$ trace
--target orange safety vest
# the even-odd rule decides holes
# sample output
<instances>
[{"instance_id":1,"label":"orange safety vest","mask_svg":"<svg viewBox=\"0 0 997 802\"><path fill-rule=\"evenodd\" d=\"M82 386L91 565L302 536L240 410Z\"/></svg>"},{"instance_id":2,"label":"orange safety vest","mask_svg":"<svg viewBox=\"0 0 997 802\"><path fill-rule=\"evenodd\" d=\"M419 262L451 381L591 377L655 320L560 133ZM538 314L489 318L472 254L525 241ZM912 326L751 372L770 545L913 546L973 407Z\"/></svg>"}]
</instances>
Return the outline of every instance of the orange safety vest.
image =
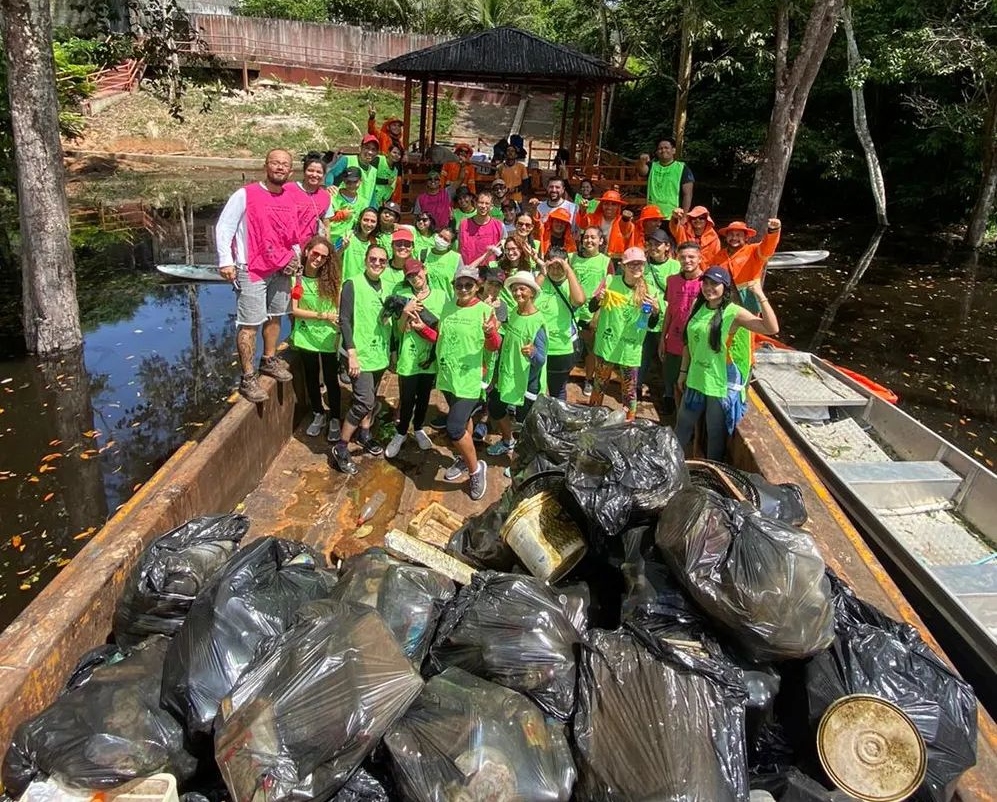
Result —
<instances>
[{"instance_id":1,"label":"orange safety vest","mask_svg":"<svg viewBox=\"0 0 997 802\"><path fill-rule=\"evenodd\" d=\"M726 249L721 250L716 263L728 269L732 276L736 285L741 286L759 278L767 261L775 252L780 239L781 230L774 232L767 232L759 243L747 243L731 255Z\"/></svg>"},{"instance_id":2,"label":"orange safety vest","mask_svg":"<svg viewBox=\"0 0 997 802\"><path fill-rule=\"evenodd\" d=\"M723 246L712 222L708 222L701 237L696 237L688 220L681 225L669 220L669 229L678 246L684 242L689 241L697 242L700 246L701 254L701 263L704 269L715 264L725 264L722 260L722 254Z\"/></svg>"}]
</instances>

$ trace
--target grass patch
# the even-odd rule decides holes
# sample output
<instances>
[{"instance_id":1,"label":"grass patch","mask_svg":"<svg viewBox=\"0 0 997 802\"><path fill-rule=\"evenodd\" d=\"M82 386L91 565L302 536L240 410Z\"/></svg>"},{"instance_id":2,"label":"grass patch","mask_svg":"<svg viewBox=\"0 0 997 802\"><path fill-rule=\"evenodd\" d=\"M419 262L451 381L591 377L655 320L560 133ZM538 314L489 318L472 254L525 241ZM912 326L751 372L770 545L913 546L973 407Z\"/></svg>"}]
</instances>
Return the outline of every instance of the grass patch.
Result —
<instances>
[{"instance_id":1,"label":"grass patch","mask_svg":"<svg viewBox=\"0 0 997 802\"><path fill-rule=\"evenodd\" d=\"M378 123L391 116L402 117L402 96L383 90L357 90L332 87L309 87L268 82L247 93L231 89L216 95L217 87L196 86L185 96L186 119L182 122L172 119L163 105L146 93L138 93L100 113L89 122L83 140L74 146L100 150L111 148L120 150L127 146L141 152L250 157L261 156L274 147L283 147L295 154L341 148L356 148L366 131L368 103L376 105ZM437 129L439 138L445 138L451 129L458 106L447 96L439 100ZM419 118L414 114L411 124L412 133L418 132Z\"/></svg>"}]
</instances>

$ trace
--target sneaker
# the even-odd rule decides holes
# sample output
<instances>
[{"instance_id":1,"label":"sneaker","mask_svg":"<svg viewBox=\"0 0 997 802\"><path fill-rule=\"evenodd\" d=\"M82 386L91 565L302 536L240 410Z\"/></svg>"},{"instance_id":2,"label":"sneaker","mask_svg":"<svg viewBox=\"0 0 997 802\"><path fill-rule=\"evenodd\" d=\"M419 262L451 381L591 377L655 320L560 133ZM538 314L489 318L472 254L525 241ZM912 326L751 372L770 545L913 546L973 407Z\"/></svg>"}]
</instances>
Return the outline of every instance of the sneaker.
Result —
<instances>
[{"instance_id":1,"label":"sneaker","mask_svg":"<svg viewBox=\"0 0 997 802\"><path fill-rule=\"evenodd\" d=\"M473 474L469 475L469 490L470 498L475 501L480 500L485 494L487 487L487 465L483 460L479 460L477 471Z\"/></svg>"},{"instance_id":2,"label":"sneaker","mask_svg":"<svg viewBox=\"0 0 997 802\"><path fill-rule=\"evenodd\" d=\"M419 448L422 450L430 450L433 446L432 441L423 429L418 429L414 431L414 436Z\"/></svg>"},{"instance_id":3,"label":"sneaker","mask_svg":"<svg viewBox=\"0 0 997 802\"><path fill-rule=\"evenodd\" d=\"M332 455L338 469L342 472L348 475L353 475L357 474L359 470L357 466L353 461L346 446L337 445L333 448Z\"/></svg>"},{"instance_id":4,"label":"sneaker","mask_svg":"<svg viewBox=\"0 0 997 802\"><path fill-rule=\"evenodd\" d=\"M365 438L356 438L356 442L358 442L366 453L372 456L381 456L384 452L384 448L373 436L369 435Z\"/></svg>"},{"instance_id":5,"label":"sneaker","mask_svg":"<svg viewBox=\"0 0 997 802\"><path fill-rule=\"evenodd\" d=\"M450 467L446 469L444 476L444 480L448 482L457 482L469 471L464 461L461 457L456 457Z\"/></svg>"},{"instance_id":6,"label":"sneaker","mask_svg":"<svg viewBox=\"0 0 997 802\"><path fill-rule=\"evenodd\" d=\"M326 417L325 413L315 413L311 424L307 428L305 433L309 436L314 437L319 435L325 427L326 421Z\"/></svg>"},{"instance_id":7,"label":"sneaker","mask_svg":"<svg viewBox=\"0 0 997 802\"><path fill-rule=\"evenodd\" d=\"M290 364L279 356L275 354L272 358L275 364L276 364L281 368L288 371L290 370Z\"/></svg>"},{"instance_id":8,"label":"sneaker","mask_svg":"<svg viewBox=\"0 0 997 802\"><path fill-rule=\"evenodd\" d=\"M593 383L590 381L585 381L583 386L582 393L583 397L590 397L593 391Z\"/></svg>"},{"instance_id":9,"label":"sneaker","mask_svg":"<svg viewBox=\"0 0 997 802\"><path fill-rule=\"evenodd\" d=\"M281 362L277 357L261 357L259 372L272 377L278 381L283 382L288 382L292 380L292 375L286 367L282 367Z\"/></svg>"},{"instance_id":10,"label":"sneaker","mask_svg":"<svg viewBox=\"0 0 997 802\"><path fill-rule=\"evenodd\" d=\"M329 423L327 437L327 441L334 443L340 439L341 433L340 423L339 419L333 418L329 420Z\"/></svg>"},{"instance_id":11,"label":"sneaker","mask_svg":"<svg viewBox=\"0 0 997 802\"><path fill-rule=\"evenodd\" d=\"M501 439L486 449L486 453L491 456L501 456L507 454L515 449L515 440L507 441Z\"/></svg>"},{"instance_id":12,"label":"sneaker","mask_svg":"<svg viewBox=\"0 0 997 802\"><path fill-rule=\"evenodd\" d=\"M406 439L406 435L396 433L391 439L384 451L385 457L391 459L397 456Z\"/></svg>"},{"instance_id":13,"label":"sneaker","mask_svg":"<svg viewBox=\"0 0 997 802\"><path fill-rule=\"evenodd\" d=\"M441 415L431 421L429 425L432 429L439 431L445 430L447 426L447 415Z\"/></svg>"},{"instance_id":14,"label":"sneaker","mask_svg":"<svg viewBox=\"0 0 997 802\"><path fill-rule=\"evenodd\" d=\"M488 432L488 425L484 422L479 422L473 427L472 437L475 442L483 442L487 436Z\"/></svg>"},{"instance_id":15,"label":"sneaker","mask_svg":"<svg viewBox=\"0 0 997 802\"><path fill-rule=\"evenodd\" d=\"M261 403L266 401L268 397L267 392L262 389L256 374L241 377L238 391L242 396L252 403Z\"/></svg>"}]
</instances>

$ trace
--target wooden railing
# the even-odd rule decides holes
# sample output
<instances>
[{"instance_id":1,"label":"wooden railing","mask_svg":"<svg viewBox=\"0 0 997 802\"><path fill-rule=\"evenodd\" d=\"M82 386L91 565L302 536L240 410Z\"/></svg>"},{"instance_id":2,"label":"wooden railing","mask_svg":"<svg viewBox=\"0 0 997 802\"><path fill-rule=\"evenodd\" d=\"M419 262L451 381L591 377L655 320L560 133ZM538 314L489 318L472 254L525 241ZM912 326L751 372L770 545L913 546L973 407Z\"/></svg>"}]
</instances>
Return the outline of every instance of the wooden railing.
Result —
<instances>
[{"instance_id":1,"label":"wooden railing","mask_svg":"<svg viewBox=\"0 0 997 802\"><path fill-rule=\"evenodd\" d=\"M145 69L145 63L139 59L128 59L120 64L99 70L91 76L91 81L95 84L97 92L109 92L113 91L130 92L137 88Z\"/></svg>"}]
</instances>

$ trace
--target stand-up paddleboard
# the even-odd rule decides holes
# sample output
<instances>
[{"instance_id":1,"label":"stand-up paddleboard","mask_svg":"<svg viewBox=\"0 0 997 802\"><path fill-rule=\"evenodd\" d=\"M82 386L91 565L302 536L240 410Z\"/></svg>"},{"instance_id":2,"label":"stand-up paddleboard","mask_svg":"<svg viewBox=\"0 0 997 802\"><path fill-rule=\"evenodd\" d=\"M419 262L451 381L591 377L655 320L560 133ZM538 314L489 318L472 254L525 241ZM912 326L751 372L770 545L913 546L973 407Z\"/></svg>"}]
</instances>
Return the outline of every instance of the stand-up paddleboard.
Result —
<instances>
[{"instance_id":1,"label":"stand-up paddleboard","mask_svg":"<svg viewBox=\"0 0 997 802\"><path fill-rule=\"evenodd\" d=\"M807 266L824 261L831 254L826 250L807 250L805 251L785 251L777 252L767 261L767 269L781 269Z\"/></svg>"},{"instance_id":2,"label":"stand-up paddleboard","mask_svg":"<svg viewBox=\"0 0 997 802\"><path fill-rule=\"evenodd\" d=\"M212 281L216 282L225 280L219 273L218 268L208 265L164 264L155 266L159 272L171 277L189 281Z\"/></svg>"}]
</instances>

